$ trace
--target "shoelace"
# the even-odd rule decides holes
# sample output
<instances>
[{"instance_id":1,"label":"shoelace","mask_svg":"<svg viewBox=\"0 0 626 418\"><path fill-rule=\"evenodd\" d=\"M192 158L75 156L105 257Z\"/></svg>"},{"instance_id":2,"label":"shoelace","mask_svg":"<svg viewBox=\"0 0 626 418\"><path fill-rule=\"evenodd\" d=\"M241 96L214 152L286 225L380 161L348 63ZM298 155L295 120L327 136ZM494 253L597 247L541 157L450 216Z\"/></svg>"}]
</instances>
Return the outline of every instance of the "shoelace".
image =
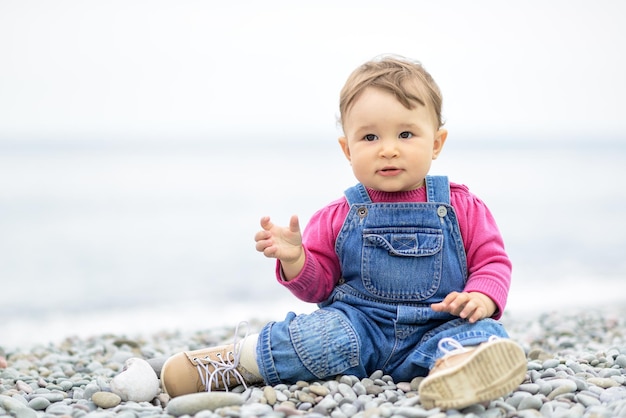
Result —
<instances>
[{"instance_id":1,"label":"shoelace","mask_svg":"<svg viewBox=\"0 0 626 418\"><path fill-rule=\"evenodd\" d=\"M223 385L226 392L228 391L232 378L247 389L245 379L237 369L241 354L241 348L239 347L238 340L239 327L243 325L247 327L248 322L242 321L236 326L233 341L233 351L226 352L226 358L222 358L221 352L216 354L217 359L212 359L207 356L203 358L194 358L197 362L197 368L202 382L205 387L207 392L211 392L211 384L214 383L218 388L220 380ZM245 340L249 332L247 328L245 334L241 341Z\"/></svg>"},{"instance_id":2,"label":"shoelace","mask_svg":"<svg viewBox=\"0 0 626 418\"><path fill-rule=\"evenodd\" d=\"M461 343L454 339L449 337L445 337L438 341L438 348L446 355L451 354L456 352L461 353L469 351L468 349L464 347ZM501 339L497 336L493 335L488 338L489 342ZM450 351L446 346L446 345L453 347Z\"/></svg>"},{"instance_id":3,"label":"shoelace","mask_svg":"<svg viewBox=\"0 0 626 418\"><path fill-rule=\"evenodd\" d=\"M438 349L446 355L456 352L462 353L468 351L461 343L454 339L449 337L439 339L438 345ZM453 347L452 349L448 349L447 345Z\"/></svg>"}]
</instances>

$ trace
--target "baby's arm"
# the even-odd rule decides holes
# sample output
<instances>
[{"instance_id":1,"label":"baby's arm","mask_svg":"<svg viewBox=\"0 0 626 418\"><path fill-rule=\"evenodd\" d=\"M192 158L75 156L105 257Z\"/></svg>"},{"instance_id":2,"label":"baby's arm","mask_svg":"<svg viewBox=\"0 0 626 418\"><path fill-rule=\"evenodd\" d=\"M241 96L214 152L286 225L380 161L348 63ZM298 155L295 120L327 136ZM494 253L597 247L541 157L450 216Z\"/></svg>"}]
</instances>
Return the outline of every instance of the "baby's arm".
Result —
<instances>
[{"instance_id":1,"label":"baby's arm","mask_svg":"<svg viewBox=\"0 0 626 418\"><path fill-rule=\"evenodd\" d=\"M288 281L299 275L303 268L305 260L305 253L302 244L302 237L299 224L298 217L294 214L290 220L289 227L283 227L273 224L268 216L261 218L261 222L262 230L256 233L255 238L257 251L262 252L266 257L279 259L283 273L284 279Z\"/></svg>"},{"instance_id":2,"label":"baby's arm","mask_svg":"<svg viewBox=\"0 0 626 418\"><path fill-rule=\"evenodd\" d=\"M431 304L432 309L438 312L446 312L467 319L471 324L481 319L492 317L496 311L497 307L494 301L483 293L477 292L452 292L446 296L442 302Z\"/></svg>"}]
</instances>

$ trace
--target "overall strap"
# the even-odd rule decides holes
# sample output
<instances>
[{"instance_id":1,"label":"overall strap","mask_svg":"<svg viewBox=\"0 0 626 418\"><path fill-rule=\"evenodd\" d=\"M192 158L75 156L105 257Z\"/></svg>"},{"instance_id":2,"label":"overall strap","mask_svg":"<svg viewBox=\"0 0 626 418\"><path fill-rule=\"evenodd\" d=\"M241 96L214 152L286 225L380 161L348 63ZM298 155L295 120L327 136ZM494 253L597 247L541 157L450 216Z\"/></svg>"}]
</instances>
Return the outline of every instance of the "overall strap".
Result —
<instances>
[{"instance_id":1,"label":"overall strap","mask_svg":"<svg viewBox=\"0 0 626 418\"><path fill-rule=\"evenodd\" d=\"M426 176L427 200L429 202L439 203L450 204L450 185L447 176Z\"/></svg>"},{"instance_id":2,"label":"overall strap","mask_svg":"<svg viewBox=\"0 0 626 418\"><path fill-rule=\"evenodd\" d=\"M364 186L360 182L358 184L348 189L344 192L349 205L360 204L368 204L372 202Z\"/></svg>"}]
</instances>

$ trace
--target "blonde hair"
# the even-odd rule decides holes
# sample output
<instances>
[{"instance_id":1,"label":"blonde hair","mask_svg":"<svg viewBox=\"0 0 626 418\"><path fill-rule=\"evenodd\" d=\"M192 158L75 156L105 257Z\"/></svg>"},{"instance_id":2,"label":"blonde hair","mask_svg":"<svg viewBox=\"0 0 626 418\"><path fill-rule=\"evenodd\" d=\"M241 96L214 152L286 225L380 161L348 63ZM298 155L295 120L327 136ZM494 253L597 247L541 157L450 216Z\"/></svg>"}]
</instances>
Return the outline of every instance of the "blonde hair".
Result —
<instances>
[{"instance_id":1,"label":"blonde hair","mask_svg":"<svg viewBox=\"0 0 626 418\"><path fill-rule=\"evenodd\" d=\"M442 127L444 123L442 119L442 96L439 88L432 77L419 62L410 60L400 56L393 55L378 57L361 65L351 73L340 93L340 117L339 122L343 127L344 117L362 92L369 87L375 87L393 94L401 104L410 110L418 105L431 106L436 117L437 128Z\"/></svg>"}]
</instances>

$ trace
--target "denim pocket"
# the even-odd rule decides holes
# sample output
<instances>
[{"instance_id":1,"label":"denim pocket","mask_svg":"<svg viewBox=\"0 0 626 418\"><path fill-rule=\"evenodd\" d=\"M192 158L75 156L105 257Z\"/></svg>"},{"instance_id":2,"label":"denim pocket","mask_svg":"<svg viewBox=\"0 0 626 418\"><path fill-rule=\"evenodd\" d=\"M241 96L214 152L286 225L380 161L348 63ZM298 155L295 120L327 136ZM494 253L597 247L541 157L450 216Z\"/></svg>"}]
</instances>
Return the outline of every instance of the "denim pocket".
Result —
<instances>
[{"instance_id":1,"label":"denim pocket","mask_svg":"<svg viewBox=\"0 0 626 418\"><path fill-rule=\"evenodd\" d=\"M289 324L289 330L292 343L299 358L306 368L319 379L337 375L346 370L359 364L359 347L356 333L343 315L333 310L321 309L309 314L300 314Z\"/></svg>"},{"instance_id":2,"label":"denim pocket","mask_svg":"<svg viewBox=\"0 0 626 418\"><path fill-rule=\"evenodd\" d=\"M380 298L392 301L423 301L434 295L439 287L442 272L443 248L444 235L442 230L431 228L397 227L399 228L381 228L363 229L363 240L362 279L367 291Z\"/></svg>"}]
</instances>

